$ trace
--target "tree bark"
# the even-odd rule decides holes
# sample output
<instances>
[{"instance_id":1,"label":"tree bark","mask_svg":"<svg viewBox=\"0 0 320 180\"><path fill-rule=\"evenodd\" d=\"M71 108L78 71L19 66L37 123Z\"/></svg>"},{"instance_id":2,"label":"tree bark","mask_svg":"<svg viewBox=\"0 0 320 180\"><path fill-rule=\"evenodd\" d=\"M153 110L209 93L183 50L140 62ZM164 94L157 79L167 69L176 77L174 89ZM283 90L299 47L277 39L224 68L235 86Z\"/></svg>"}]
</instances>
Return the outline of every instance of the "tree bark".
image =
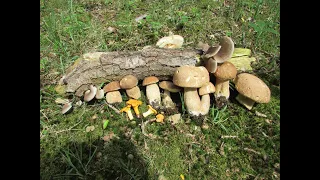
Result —
<instances>
[{"instance_id":1,"label":"tree bark","mask_svg":"<svg viewBox=\"0 0 320 180\"><path fill-rule=\"evenodd\" d=\"M76 96L82 96L85 90L87 90L89 85L92 84L98 85L104 82L110 82L116 80L120 80L126 75L132 74L141 80L148 76L155 76L162 80L167 80L172 78L175 68L184 65L190 65L195 66L197 62L197 57L196 59L197 52L196 50L188 49L183 50L171 49L147 48L140 51L129 51L107 52L101 52L93 56L95 57L90 57L83 55L81 59L67 70L66 76L63 80L67 93L72 93L76 92Z\"/></svg>"}]
</instances>

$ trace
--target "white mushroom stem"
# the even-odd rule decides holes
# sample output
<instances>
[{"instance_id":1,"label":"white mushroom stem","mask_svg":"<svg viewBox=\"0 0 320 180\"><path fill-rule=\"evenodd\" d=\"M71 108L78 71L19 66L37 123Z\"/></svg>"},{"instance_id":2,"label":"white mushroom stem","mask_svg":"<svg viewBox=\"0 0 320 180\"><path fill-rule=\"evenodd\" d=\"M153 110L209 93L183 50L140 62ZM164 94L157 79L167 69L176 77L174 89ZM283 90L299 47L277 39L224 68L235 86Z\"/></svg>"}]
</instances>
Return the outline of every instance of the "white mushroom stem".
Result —
<instances>
[{"instance_id":1,"label":"white mushroom stem","mask_svg":"<svg viewBox=\"0 0 320 180\"><path fill-rule=\"evenodd\" d=\"M184 103L186 107L187 111L190 115L199 116L201 109L201 103L200 98L198 94L197 88L186 88L188 87L184 88Z\"/></svg>"},{"instance_id":2,"label":"white mushroom stem","mask_svg":"<svg viewBox=\"0 0 320 180\"><path fill-rule=\"evenodd\" d=\"M129 110L128 109L127 114L130 120L132 120L134 118L131 110Z\"/></svg>"},{"instance_id":3,"label":"white mushroom stem","mask_svg":"<svg viewBox=\"0 0 320 180\"><path fill-rule=\"evenodd\" d=\"M97 99L103 99L104 95L104 90L102 89L98 89L100 90L97 90L95 97Z\"/></svg>"},{"instance_id":4,"label":"white mushroom stem","mask_svg":"<svg viewBox=\"0 0 320 180\"><path fill-rule=\"evenodd\" d=\"M168 108L174 108L175 106L175 104L172 99L170 93L170 91L166 90L164 90L162 101L163 106L167 109Z\"/></svg>"},{"instance_id":5,"label":"white mushroom stem","mask_svg":"<svg viewBox=\"0 0 320 180\"><path fill-rule=\"evenodd\" d=\"M230 94L229 85L229 80L224 80L224 81L218 78L216 78L216 82L215 86L216 90L214 94L215 98L216 98L223 96L227 98L225 99L229 99Z\"/></svg>"},{"instance_id":6,"label":"white mushroom stem","mask_svg":"<svg viewBox=\"0 0 320 180\"><path fill-rule=\"evenodd\" d=\"M152 85L147 85L146 88L146 95L148 100L148 104L155 108L159 108L160 107L161 99L160 90L157 84L150 84Z\"/></svg>"},{"instance_id":7,"label":"white mushroom stem","mask_svg":"<svg viewBox=\"0 0 320 180\"><path fill-rule=\"evenodd\" d=\"M251 99L246 97L239 93L236 97L235 99L241 104L247 108L249 110L251 110L255 102L256 101L251 100Z\"/></svg>"},{"instance_id":8,"label":"white mushroom stem","mask_svg":"<svg viewBox=\"0 0 320 180\"><path fill-rule=\"evenodd\" d=\"M202 96L201 99L201 110L200 114L203 115L205 115L209 113L210 105L210 95L208 94L206 94Z\"/></svg>"}]
</instances>

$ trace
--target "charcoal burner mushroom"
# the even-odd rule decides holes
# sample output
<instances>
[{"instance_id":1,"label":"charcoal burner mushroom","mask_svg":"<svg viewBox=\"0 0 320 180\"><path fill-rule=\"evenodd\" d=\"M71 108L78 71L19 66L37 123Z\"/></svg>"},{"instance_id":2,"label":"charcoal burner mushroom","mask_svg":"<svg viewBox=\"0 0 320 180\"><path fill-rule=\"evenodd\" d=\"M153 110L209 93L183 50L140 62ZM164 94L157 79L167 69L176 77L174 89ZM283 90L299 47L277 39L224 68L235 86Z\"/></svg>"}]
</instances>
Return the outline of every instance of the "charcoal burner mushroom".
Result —
<instances>
[{"instance_id":1,"label":"charcoal burner mushroom","mask_svg":"<svg viewBox=\"0 0 320 180\"><path fill-rule=\"evenodd\" d=\"M237 70L235 66L231 63L227 61L222 64L223 65L218 66L218 67L214 75L216 78L216 82L215 86L216 90L214 94L216 101L219 97L223 96L228 100L230 95L229 84L229 80L231 80L235 78L237 74Z\"/></svg>"},{"instance_id":2,"label":"charcoal burner mushroom","mask_svg":"<svg viewBox=\"0 0 320 180\"><path fill-rule=\"evenodd\" d=\"M157 82L159 82L159 79L157 77L153 76L150 76L143 79L142 86L146 86L146 95L148 102L148 104L157 109L160 107L161 102L161 98L159 86L158 87Z\"/></svg>"},{"instance_id":3,"label":"charcoal burner mushroom","mask_svg":"<svg viewBox=\"0 0 320 180\"><path fill-rule=\"evenodd\" d=\"M87 102L91 101L95 96L97 92L97 88L95 86L91 85L89 86L89 90L86 91L84 95L84 101Z\"/></svg>"},{"instance_id":4,"label":"charcoal burner mushroom","mask_svg":"<svg viewBox=\"0 0 320 180\"><path fill-rule=\"evenodd\" d=\"M121 94L118 90L120 89L120 85L119 81L113 81L104 86L103 90L106 94L106 99L107 103L112 104L116 103L120 103L122 102L122 98Z\"/></svg>"},{"instance_id":5,"label":"charcoal burner mushroom","mask_svg":"<svg viewBox=\"0 0 320 180\"><path fill-rule=\"evenodd\" d=\"M64 104L61 111L62 114L65 114L70 112L72 108L72 103L70 102L65 104Z\"/></svg>"},{"instance_id":6,"label":"charcoal burner mushroom","mask_svg":"<svg viewBox=\"0 0 320 180\"><path fill-rule=\"evenodd\" d=\"M95 96L96 99L103 99L104 95L104 90L99 88L97 91L96 95Z\"/></svg>"},{"instance_id":7,"label":"charcoal burner mushroom","mask_svg":"<svg viewBox=\"0 0 320 180\"><path fill-rule=\"evenodd\" d=\"M156 46L160 47L161 48L173 49L180 48L182 47L184 40L184 38L182 36L178 35L168 35L170 36L163 37L157 41Z\"/></svg>"},{"instance_id":8,"label":"charcoal burner mushroom","mask_svg":"<svg viewBox=\"0 0 320 180\"><path fill-rule=\"evenodd\" d=\"M135 76L131 75L126 75L121 79L120 84L121 89L125 89L127 94L130 98L137 99L139 99L141 96L140 88L136 85L138 85L138 80Z\"/></svg>"},{"instance_id":9,"label":"charcoal burner mushroom","mask_svg":"<svg viewBox=\"0 0 320 180\"><path fill-rule=\"evenodd\" d=\"M234 43L231 38L225 36L219 39L219 45L222 47L219 50L213 57L218 63L222 63L230 59L232 56L234 49Z\"/></svg>"},{"instance_id":10,"label":"charcoal burner mushroom","mask_svg":"<svg viewBox=\"0 0 320 180\"><path fill-rule=\"evenodd\" d=\"M176 104L173 101L170 93L176 93L181 91L181 88L173 84L173 82L169 81L161 81L158 86L164 90L162 98L162 104L165 109L174 109L176 108Z\"/></svg>"},{"instance_id":11,"label":"charcoal burner mushroom","mask_svg":"<svg viewBox=\"0 0 320 180\"><path fill-rule=\"evenodd\" d=\"M173 82L176 86L183 87L184 89L184 102L188 113L193 116L199 116L201 113L201 102L200 98L198 94L197 88L199 88L206 84L210 80L209 77L209 73L205 67L201 66L196 67L194 66L184 65L186 66L181 66L177 68L176 69L173 76Z\"/></svg>"},{"instance_id":12,"label":"charcoal burner mushroom","mask_svg":"<svg viewBox=\"0 0 320 180\"><path fill-rule=\"evenodd\" d=\"M200 88L199 89L199 95L202 96L201 99L201 115L205 115L208 114L210 107L210 95L208 94L216 92L215 91L215 86L210 82L208 82Z\"/></svg>"},{"instance_id":13,"label":"charcoal burner mushroom","mask_svg":"<svg viewBox=\"0 0 320 180\"><path fill-rule=\"evenodd\" d=\"M234 81L236 90L240 93L235 97L237 101L244 106L249 110L251 110L255 102L260 103L268 103L270 100L271 93L269 87L260 79L254 75L246 73L242 73L237 75Z\"/></svg>"}]
</instances>

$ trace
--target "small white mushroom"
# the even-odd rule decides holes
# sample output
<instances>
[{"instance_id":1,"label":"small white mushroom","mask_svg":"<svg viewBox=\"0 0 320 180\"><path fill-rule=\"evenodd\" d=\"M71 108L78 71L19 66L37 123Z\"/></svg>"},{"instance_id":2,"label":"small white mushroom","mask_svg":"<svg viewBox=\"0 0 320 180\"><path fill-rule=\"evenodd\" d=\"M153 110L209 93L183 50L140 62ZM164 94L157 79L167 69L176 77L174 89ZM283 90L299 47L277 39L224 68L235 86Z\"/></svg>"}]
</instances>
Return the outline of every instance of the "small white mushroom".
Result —
<instances>
[{"instance_id":1,"label":"small white mushroom","mask_svg":"<svg viewBox=\"0 0 320 180\"><path fill-rule=\"evenodd\" d=\"M104 95L104 90L102 89L101 89L97 90L97 92L95 98L98 99L103 99Z\"/></svg>"},{"instance_id":2,"label":"small white mushroom","mask_svg":"<svg viewBox=\"0 0 320 180\"><path fill-rule=\"evenodd\" d=\"M95 86L91 85L89 86L89 90L86 91L84 95L84 101L87 102L91 101L95 96L97 92L97 88Z\"/></svg>"},{"instance_id":3,"label":"small white mushroom","mask_svg":"<svg viewBox=\"0 0 320 180\"><path fill-rule=\"evenodd\" d=\"M71 111L72 107L72 103L71 102L64 104L64 106L62 108L62 109L61 113L64 114L65 114Z\"/></svg>"}]
</instances>

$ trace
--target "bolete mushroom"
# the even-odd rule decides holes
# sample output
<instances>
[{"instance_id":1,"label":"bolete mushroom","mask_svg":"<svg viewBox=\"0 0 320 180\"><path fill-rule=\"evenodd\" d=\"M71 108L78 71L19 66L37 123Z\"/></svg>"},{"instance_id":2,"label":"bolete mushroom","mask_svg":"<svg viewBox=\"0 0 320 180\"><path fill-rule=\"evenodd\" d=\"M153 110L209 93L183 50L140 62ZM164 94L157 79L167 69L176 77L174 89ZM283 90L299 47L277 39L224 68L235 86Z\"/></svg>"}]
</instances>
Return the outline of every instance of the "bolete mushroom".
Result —
<instances>
[{"instance_id":1,"label":"bolete mushroom","mask_svg":"<svg viewBox=\"0 0 320 180\"><path fill-rule=\"evenodd\" d=\"M107 103L112 104L116 103L120 103L122 102L122 98L121 94L118 90L120 89L120 85L119 81L113 81L104 86L103 90L106 94L106 99Z\"/></svg>"},{"instance_id":2,"label":"bolete mushroom","mask_svg":"<svg viewBox=\"0 0 320 180\"><path fill-rule=\"evenodd\" d=\"M200 88L199 89L199 95L202 96L201 99L201 115L205 115L208 114L210 107L210 95L208 94L216 92L215 91L215 86L210 82L208 82Z\"/></svg>"},{"instance_id":3,"label":"bolete mushroom","mask_svg":"<svg viewBox=\"0 0 320 180\"><path fill-rule=\"evenodd\" d=\"M135 76L131 75L125 75L120 81L120 85L121 89L125 89L127 94L130 98L137 99L139 99L141 97L141 93L139 87L137 86L138 84L138 80Z\"/></svg>"},{"instance_id":4,"label":"bolete mushroom","mask_svg":"<svg viewBox=\"0 0 320 180\"><path fill-rule=\"evenodd\" d=\"M197 88L199 88L206 84L210 80L209 77L209 73L205 67L201 66L195 67L196 66L184 65L186 66L181 66L177 68L176 69L173 76L173 82L176 86L183 87L184 89L184 102L188 113L193 116L199 116L201 113L201 103L200 98L198 94Z\"/></svg>"},{"instance_id":5,"label":"bolete mushroom","mask_svg":"<svg viewBox=\"0 0 320 180\"><path fill-rule=\"evenodd\" d=\"M235 99L249 110L251 110L255 102L260 103L268 103L270 100L271 93L269 87L260 79L256 76L251 74L246 73L242 73L237 75L234 81L236 90L239 92Z\"/></svg>"},{"instance_id":6,"label":"bolete mushroom","mask_svg":"<svg viewBox=\"0 0 320 180\"><path fill-rule=\"evenodd\" d=\"M97 88L95 86L91 85L89 86L89 90L85 91L84 97L84 101L87 102L91 101L95 96L97 92Z\"/></svg>"},{"instance_id":7,"label":"bolete mushroom","mask_svg":"<svg viewBox=\"0 0 320 180\"><path fill-rule=\"evenodd\" d=\"M216 90L214 94L214 95L216 99L222 96L223 96L227 99L228 99L230 95L229 84L229 80L231 80L235 78L237 74L237 70L235 66L230 62L227 61L222 64L223 65L218 66L218 67L214 75L216 78L216 82L215 86Z\"/></svg>"},{"instance_id":8,"label":"bolete mushroom","mask_svg":"<svg viewBox=\"0 0 320 180\"><path fill-rule=\"evenodd\" d=\"M127 105L131 105L133 108L138 119L139 117L140 119L140 113L138 108L142 103L143 102L135 99L131 99L126 102Z\"/></svg>"},{"instance_id":9,"label":"bolete mushroom","mask_svg":"<svg viewBox=\"0 0 320 180\"><path fill-rule=\"evenodd\" d=\"M222 63L226 61L231 58L234 50L234 43L231 38L225 36L219 39L219 45L222 47L219 50L213 57L218 63Z\"/></svg>"},{"instance_id":10,"label":"bolete mushroom","mask_svg":"<svg viewBox=\"0 0 320 180\"><path fill-rule=\"evenodd\" d=\"M173 82L169 81L161 81L158 86L164 90L162 100L162 105L163 105L165 109L174 109L176 108L176 104L173 101L170 93L176 93L181 91L181 88L173 84Z\"/></svg>"},{"instance_id":11,"label":"bolete mushroom","mask_svg":"<svg viewBox=\"0 0 320 180\"><path fill-rule=\"evenodd\" d=\"M150 76L143 79L142 86L146 86L146 95L148 102L148 104L157 109L160 107L161 102L161 98L159 86L158 87L157 82L160 80L156 77L154 76Z\"/></svg>"},{"instance_id":12,"label":"bolete mushroom","mask_svg":"<svg viewBox=\"0 0 320 180\"><path fill-rule=\"evenodd\" d=\"M127 105L127 106L120 110L120 112L125 112L131 121L133 118L133 116L131 110L131 105Z\"/></svg>"},{"instance_id":13,"label":"bolete mushroom","mask_svg":"<svg viewBox=\"0 0 320 180\"><path fill-rule=\"evenodd\" d=\"M163 48L172 49L181 48L183 44L184 40L185 39L181 36L179 35L168 35L170 36L163 37L157 41L156 46L160 47L158 48Z\"/></svg>"}]
</instances>

